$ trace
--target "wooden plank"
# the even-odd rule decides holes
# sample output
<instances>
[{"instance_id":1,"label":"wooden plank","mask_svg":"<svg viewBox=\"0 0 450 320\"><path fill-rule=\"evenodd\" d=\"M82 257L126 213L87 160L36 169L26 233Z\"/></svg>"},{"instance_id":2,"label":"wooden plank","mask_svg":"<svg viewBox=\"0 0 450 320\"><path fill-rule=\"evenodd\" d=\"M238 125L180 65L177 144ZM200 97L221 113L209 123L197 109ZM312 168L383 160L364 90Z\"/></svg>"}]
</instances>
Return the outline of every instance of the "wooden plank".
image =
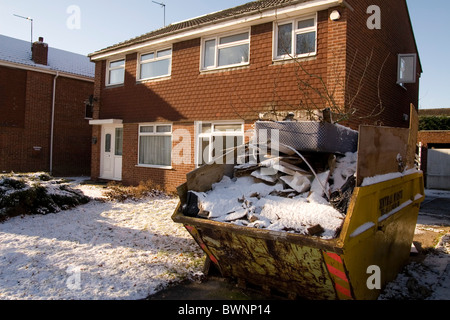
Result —
<instances>
[{"instance_id":1,"label":"wooden plank","mask_svg":"<svg viewBox=\"0 0 450 320\"><path fill-rule=\"evenodd\" d=\"M187 187L187 183L185 183L177 187L177 193L179 197L182 204L185 204L187 201L187 194L188 190Z\"/></svg>"},{"instance_id":2,"label":"wooden plank","mask_svg":"<svg viewBox=\"0 0 450 320\"><path fill-rule=\"evenodd\" d=\"M360 126L358 153L357 182L357 186L360 186L365 178L399 171L399 167L397 157L400 154L403 160L403 169L415 167L415 155L418 136L419 118L415 106L411 103L410 110L410 129L384 127L364 126Z\"/></svg>"},{"instance_id":3,"label":"wooden plank","mask_svg":"<svg viewBox=\"0 0 450 320\"><path fill-rule=\"evenodd\" d=\"M229 165L223 164L213 164L211 165L206 165L199 168L198 169L187 174L187 187L189 191L206 192L211 190L213 184L221 181L225 175L231 177L233 176L234 164Z\"/></svg>"},{"instance_id":4,"label":"wooden plank","mask_svg":"<svg viewBox=\"0 0 450 320\"><path fill-rule=\"evenodd\" d=\"M383 127L369 126L361 125L359 131L358 163L357 170L357 186L361 186L364 178L396 172L399 172L399 164L397 160L399 154L403 159L407 158L408 143L410 136L410 129Z\"/></svg>"},{"instance_id":5,"label":"wooden plank","mask_svg":"<svg viewBox=\"0 0 450 320\"><path fill-rule=\"evenodd\" d=\"M415 106L411 103L410 112L410 132L408 142L408 147L407 151L406 164L408 168L414 168L415 164L416 145L417 145L418 140L419 118L418 113L416 110Z\"/></svg>"}]
</instances>

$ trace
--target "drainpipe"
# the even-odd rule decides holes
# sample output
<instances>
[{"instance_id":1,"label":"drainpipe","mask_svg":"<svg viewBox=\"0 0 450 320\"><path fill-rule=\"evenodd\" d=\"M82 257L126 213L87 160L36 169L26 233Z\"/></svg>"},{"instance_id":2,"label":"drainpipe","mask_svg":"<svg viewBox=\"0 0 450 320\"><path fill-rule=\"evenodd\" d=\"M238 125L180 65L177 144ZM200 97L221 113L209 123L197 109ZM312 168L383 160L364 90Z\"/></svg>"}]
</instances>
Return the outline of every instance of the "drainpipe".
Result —
<instances>
[{"instance_id":1,"label":"drainpipe","mask_svg":"<svg viewBox=\"0 0 450 320\"><path fill-rule=\"evenodd\" d=\"M57 79L59 76L59 72L56 72L56 74L53 80L53 86L52 107L51 125L50 140L50 162L49 167L50 175L54 174L53 173L53 158L54 138L54 133L55 115L55 111L56 91L56 83Z\"/></svg>"}]
</instances>

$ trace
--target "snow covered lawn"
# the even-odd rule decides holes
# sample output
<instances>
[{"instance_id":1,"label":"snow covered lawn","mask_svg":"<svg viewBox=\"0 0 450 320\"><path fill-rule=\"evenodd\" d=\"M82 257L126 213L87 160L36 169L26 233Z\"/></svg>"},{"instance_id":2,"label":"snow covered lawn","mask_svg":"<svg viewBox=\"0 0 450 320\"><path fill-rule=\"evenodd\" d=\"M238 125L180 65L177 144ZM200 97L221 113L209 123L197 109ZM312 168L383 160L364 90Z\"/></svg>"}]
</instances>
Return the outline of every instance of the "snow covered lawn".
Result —
<instances>
[{"instance_id":1,"label":"snow covered lawn","mask_svg":"<svg viewBox=\"0 0 450 320\"><path fill-rule=\"evenodd\" d=\"M96 186L82 185L77 181L71 185L88 196L99 199L72 209L54 214L29 216L12 218L0 224L0 300L39 300L111 300L115 299L128 300L143 299L171 285L186 279L197 279L202 277L204 256L196 243L182 226L173 222L171 218L179 200L161 195L138 201L119 202L103 199L104 188ZM422 263L413 262L388 286L379 300L418 299L441 299L450 300L450 233L445 232L435 251L427 255ZM417 228L417 234L431 228L442 235L440 228L421 221Z\"/></svg>"},{"instance_id":2,"label":"snow covered lawn","mask_svg":"<svg viewBox=\"0 0 450 320\"><path fill-rule=\"evenodd\" d=\"M12 299L75 300L117 299L128 300L143 299L175 282L201 277L204 259L204 255L184 228L170 220L179 200L163 196L149 198L136 202L92 201L88 204L54 214L17 217L0 224L0 300ZM88 196L101 198L103 189L98 187L77 185Z\"/></svg>"}]
</instances>

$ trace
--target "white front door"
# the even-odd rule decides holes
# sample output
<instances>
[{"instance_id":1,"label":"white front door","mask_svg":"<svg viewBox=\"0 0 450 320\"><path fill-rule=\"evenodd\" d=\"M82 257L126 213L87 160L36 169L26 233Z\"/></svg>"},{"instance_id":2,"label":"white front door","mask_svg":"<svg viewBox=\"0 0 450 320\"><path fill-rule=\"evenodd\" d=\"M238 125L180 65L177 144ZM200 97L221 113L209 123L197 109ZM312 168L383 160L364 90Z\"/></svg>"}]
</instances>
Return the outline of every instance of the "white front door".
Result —
<instances>
[{"instance_id":1,"label":"white front door","mask_svg":"<svg viewBox=\"0 0 450 320\"><path fill-rule=\"evenodd\" d=\"M123 125L102 125L101 163L100 178L110 180L122 180L122 164L123 142Z\"/></svg>"}]
</instances>

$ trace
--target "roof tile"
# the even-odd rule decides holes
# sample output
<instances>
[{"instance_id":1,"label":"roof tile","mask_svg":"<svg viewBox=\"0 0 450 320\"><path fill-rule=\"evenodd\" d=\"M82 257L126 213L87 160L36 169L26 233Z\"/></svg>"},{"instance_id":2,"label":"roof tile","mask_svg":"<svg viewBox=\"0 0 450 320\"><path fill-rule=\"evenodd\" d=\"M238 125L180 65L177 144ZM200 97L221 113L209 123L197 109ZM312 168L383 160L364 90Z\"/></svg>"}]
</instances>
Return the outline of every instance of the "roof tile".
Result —
<instances>
[{"instance_id":1,"label":"roof tile","mask_svg":"<svg viewBox=\"0 0 450 320\"><path fill-rule=\"evenodd\" d=\"M252 14L274 8L297 4L298 3L308 2L313 0L257 0L232 8L209 14L184 21L172 24L168 26L142 35L95 52L89 55L90 56L111 51L117 49L140 43L147 41L157 39L172 34L186 30L190 28L202 26L211 23L215 23L237 17L243 15Z\"/></svg>"}]
</instances>

